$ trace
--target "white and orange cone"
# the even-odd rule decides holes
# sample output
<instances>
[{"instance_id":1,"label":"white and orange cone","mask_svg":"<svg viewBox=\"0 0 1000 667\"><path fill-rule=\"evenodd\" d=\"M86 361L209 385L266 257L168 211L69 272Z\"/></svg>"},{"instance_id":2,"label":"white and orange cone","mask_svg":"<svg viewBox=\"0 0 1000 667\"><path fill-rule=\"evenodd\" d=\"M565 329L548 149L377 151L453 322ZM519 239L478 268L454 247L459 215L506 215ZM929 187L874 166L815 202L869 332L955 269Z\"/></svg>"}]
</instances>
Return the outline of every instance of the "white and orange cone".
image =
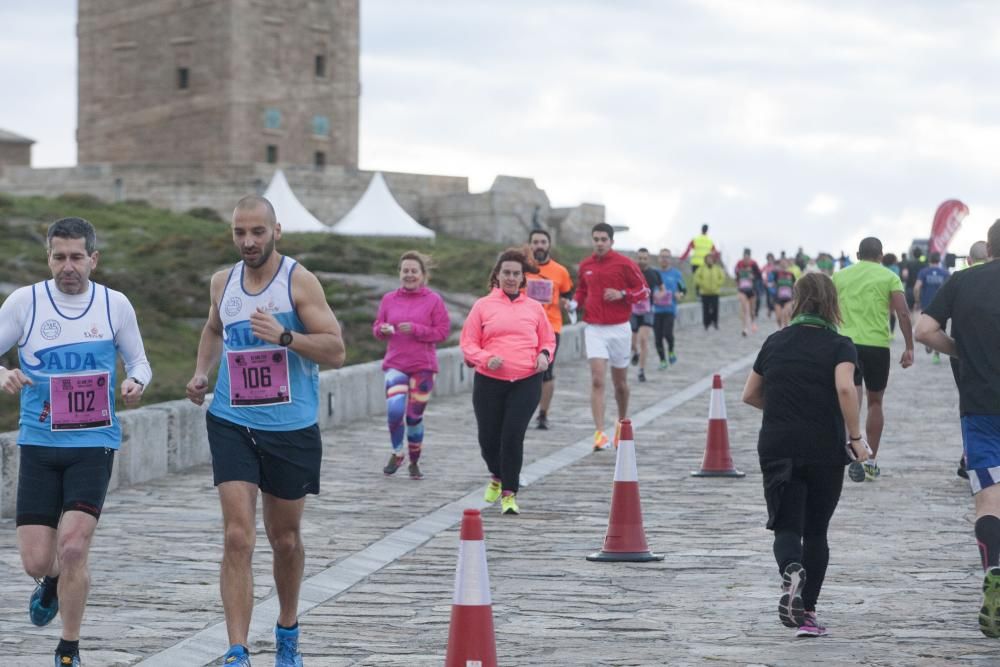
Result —
<instances>
[{"instance_id":1,"label":"white and orange cone","mask_svg":"<svg viewBox=\"0 0 1000 667\"><path fill-rule=\"evenodd\" d=\"M735 468L730 452L727 417L721 377L717 373L713 378L713 385L711 393L709 412L709 420L705 451L700 471L690 473L696 477L745 477L744 473Z\"/></svg>"},{"instance_id":2,"label":"white and orange cone","mask_svg":"<svg viewBox=\"0 0 1000 667\"><path fill-rule=\"evenodd\" d=\"M497 658L488 572L482 518L479 510L465 509L460 532L460 541L445 667L497 667Z\"/></svg>"},{"instance_id":3,"label":"white and orange cone","mask_svg":"<svg viewBox=\"0 0 1000 667\"><path fill-rule=\"evenodd\" d=\"M625 419L620 421L620 438L617 454L609 523L602 551L587 556L587 560L596 561L631 562L646 562L663 560L664 556L651 553L647 545L643 524L638 482L634 439L631 420Z\"/></svg>"}]
</instances>

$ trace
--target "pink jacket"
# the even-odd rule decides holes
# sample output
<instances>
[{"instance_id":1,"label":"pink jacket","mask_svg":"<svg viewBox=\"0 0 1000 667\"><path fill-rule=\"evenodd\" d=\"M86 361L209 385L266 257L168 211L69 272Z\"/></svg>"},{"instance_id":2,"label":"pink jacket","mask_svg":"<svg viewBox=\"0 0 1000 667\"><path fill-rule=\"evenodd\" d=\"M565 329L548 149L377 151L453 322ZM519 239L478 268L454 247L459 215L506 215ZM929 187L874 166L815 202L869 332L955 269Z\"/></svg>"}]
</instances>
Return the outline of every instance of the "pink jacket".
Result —
<instances>
[{"instance_id":1,"label":"pink jacket","mask_svg":"<svg viewBox=\"0 0 1000 667\"><path fill-rule=\"evenodd\" d=\"M494 288L488 295L476 301L465 322L461 333L460 346L466 362L475 367L476 372L495 379L515 381L529 377L538 372L535 361L542 350L547 350L550 356L554 354L555 338L552 328L541 304L522 293L512 301L500 288ZM487 367L488 360L495 355L504 361L498 369L492 370Z\"/></svg>"},{"instance_id":2,"label":"pink jacket","mask_svg":"<svg viewBox=\"0 0 1000 667\"><path fill-rule=\"evenodd\" d=\"M423 370L437 372L436 344L446 339L450 332L450 321L442 297L425 286L413 291L401 288L383 295L373 327L373 335L380 340L389 340L382 366L383 370L391 368L407 373ZM398 325L405 322L413 323L413 330L409 335L399 332ZM382 324L391 324L398 330L392 335L381 334L380 329Z\"/></svg>"}]
</instances>

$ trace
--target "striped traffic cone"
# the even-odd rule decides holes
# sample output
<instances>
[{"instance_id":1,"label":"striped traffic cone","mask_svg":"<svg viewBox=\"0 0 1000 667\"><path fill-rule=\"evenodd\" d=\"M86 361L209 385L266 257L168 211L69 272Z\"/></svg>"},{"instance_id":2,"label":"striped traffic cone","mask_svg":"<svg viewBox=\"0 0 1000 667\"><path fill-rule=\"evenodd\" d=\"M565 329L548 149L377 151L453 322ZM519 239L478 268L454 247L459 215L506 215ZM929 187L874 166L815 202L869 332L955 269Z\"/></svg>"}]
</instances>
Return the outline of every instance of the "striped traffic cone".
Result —
<instances>
[{"instance_id":1,"label":"striped traffic cone","mask_svg":"<svg viewBox=\"0 0 1000 667\"><path fill-rule=\"evenodd\" d=\"M643 526L632 425L629 419L620 420L620 440L617 452L609 523L603 549L586 557L591 561L644 562L663 560L664 556L651 553L647 545Z\"/></svg>"},{"instance_id":2,"label":"striped traffic cone","mask_svg":"<svg viewBox=\"0 0 1000 667\"><path fill-rule=\"evenodd\" d=\"M465 509L460 532L460 541L445 667L497 667L497 659L482 518L479 510Z\"/></svg>"},{"instance_id":3,"label":"striped traffic cone","mask_svg":"<svg viewBox=\"0 0 1000 667\"><path fill-rule=\"evenodd\" d=\"M709 420L705 453L700 471L690 473L696 477L744 477L746 473L736 470L730 452L726 410L721 377L717 373L713 378L713 384L710 401Z\"/></svg>"}]
</instances>

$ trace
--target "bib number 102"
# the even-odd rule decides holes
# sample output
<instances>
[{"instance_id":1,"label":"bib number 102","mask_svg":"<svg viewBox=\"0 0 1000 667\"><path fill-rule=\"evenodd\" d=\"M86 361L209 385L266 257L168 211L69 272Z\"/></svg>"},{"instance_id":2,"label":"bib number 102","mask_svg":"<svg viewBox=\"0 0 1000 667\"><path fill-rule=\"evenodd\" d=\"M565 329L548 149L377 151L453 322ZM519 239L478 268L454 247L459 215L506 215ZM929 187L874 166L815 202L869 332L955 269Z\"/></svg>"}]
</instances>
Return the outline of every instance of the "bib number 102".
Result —
<instances>
[{"instance_id":1,"label":"bib number 102","mask_svg":"<svg viewBox=\"0 0 1000 667\"><path fill-rule=\"evenodd\" d=\"M71 391L66 393L67 405L67 411L71 413L88 413L94 411L95 391Z\"/></svg>"},{"instance_id":2,"label":"bib number 102","mask_svg":"<svg viewBox=\"0 0 1000 667\"><path fill-rule=\"evenodd\" d=\"M262 367L252 367L243 367L241 371L244 386L252 389L264 387L265 388L272 386L271 368L266 366Z\"/></svg>"}]
</instances>

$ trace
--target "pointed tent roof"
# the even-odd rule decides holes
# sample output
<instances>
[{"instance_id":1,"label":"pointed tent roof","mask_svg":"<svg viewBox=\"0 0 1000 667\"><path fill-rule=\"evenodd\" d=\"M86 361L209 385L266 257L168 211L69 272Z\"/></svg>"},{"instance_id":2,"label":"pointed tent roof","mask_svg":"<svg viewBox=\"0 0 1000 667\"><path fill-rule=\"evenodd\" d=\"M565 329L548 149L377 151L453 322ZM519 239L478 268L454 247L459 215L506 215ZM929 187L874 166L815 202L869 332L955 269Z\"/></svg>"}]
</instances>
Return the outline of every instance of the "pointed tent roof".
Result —
<instances>
[{"instance_id":1,"label":"pointed tent roof","mask_svg":"<svg viewBox=\"0 0 1000 667\"><path fill-rule=\"evenodd\" d=\"M435 232L421 225L408 214L396 201L387 186L381 172L375 172L365 192L352 210L331 228L332 233L356 236L386 236L435 238Z\"/></svg>"},{"instance_id":2,"label":"pointed tent roof","mask_svg":"<svg viewBox=\"0 0 1000 667\"><path fill-rule=\"evenodd\" d=\"M282 170L278 169L275 173L263 196L270 201L275 210L277 219L281 226L283 232L329 232L331 228L321 222L308 211L295 196L288 183Z\"/></svg>"}]
</instances>

